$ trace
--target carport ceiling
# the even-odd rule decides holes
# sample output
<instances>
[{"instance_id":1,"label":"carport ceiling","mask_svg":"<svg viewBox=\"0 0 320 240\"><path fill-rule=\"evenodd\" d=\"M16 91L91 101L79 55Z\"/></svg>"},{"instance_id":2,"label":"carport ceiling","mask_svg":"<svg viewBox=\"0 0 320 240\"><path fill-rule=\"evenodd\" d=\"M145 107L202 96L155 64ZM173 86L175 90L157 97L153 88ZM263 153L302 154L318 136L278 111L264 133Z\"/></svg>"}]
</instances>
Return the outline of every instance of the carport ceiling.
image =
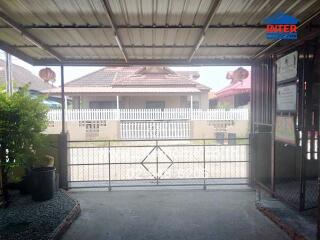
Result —
<instances>
[{"instance_id":1,"label":"carport ceiling","mask_svg":"<svg viewBox=\"0 0 320 240\"><path fill-rule=\"evenodd\" d=\"M172 0L6 0L0 0L0 48L34 65L121 65L132 64L211 65L249 64L256 55L272 43L265 38L265 30L262 24L263 19L280 10L296 17L303 23L320 10L320 1L316 0Z\"/></svg>"}]
</instances>

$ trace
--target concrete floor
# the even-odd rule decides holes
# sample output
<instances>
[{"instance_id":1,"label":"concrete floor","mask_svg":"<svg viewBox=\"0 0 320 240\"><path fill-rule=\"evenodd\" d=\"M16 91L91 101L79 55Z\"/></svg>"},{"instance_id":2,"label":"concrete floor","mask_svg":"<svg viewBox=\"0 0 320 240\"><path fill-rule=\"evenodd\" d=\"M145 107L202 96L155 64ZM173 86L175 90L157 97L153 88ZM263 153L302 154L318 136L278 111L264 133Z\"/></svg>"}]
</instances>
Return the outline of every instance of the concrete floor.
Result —
<instances>
[{"instance_id":1,"label":"concrete floor","mask_svg":"<svg viewBox=\"0 0 320 240\"><path fill-rule=\"evenodd\" d=\"M62 240L101 240L111 239L116 240L138 240L142 239L149 240L157 239L168 240L190 239L195 240L218 240L239 239L248 240L252 239L273 240L290 239L277 226L261 214L255 207L255 192L246 190L127 190L104 192L84 191L70 193L73 197L79 200L82 211L79 217L65 234Z\"/></svg>"}]
</instances>

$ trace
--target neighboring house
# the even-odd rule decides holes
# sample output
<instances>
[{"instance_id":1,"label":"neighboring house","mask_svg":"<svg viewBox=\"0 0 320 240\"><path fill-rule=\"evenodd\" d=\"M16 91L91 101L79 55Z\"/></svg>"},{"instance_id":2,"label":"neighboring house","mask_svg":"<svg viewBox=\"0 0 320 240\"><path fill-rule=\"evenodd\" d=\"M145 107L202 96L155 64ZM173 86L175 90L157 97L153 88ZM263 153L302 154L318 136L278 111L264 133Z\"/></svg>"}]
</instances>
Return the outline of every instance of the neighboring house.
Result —
<instances>
[{"instance_id":1,"label":"neighboring house","mask_svg":"<svg viewBox=\"0 0 320 240\"><path fill-rule=\"evenodd\" d=\"M41 92L48 89L52 89L55 87L50 84L44 81L40 78L36 76L32 73L26 69L20 66L13 64L11 66L13 89L17 89L28 84L29 84L29 91L31 95L38 95L43 93ZM57 108L62 104L58 103L60 102L60 97L50 96L48 99L44 100L44 103L53 108ZM0 59L0 85L4 85L6 84L5 73L5 61L4 61Z\"/></svg>"},{"instance_id":2,"label":"neighboring house","mask_svg":"<svg viewBox=\"0 0 320 240\"><path fill-rule=\"evenodd\" d=\"M44 90L54 88L51 84L45 82L40 78L36 76L32 73L26 69L20 66L14 64L13 63L11 67L12 73L13 88L18 88L23 86L27 84L29 84L29 89L31 93L39 93ZM5 75L5 62L6 61L0 60L0 82L1 86L6 84Z\"/></svg>"},{"instance_id":3,"label":"neighboring house","mask_svg":"<svg viewBox=\"0 0 320 240\"><path fill-rule=\"evenodd\" d=\"M243 68L240 67L234 71L228 72L226 78L231 80L230 85L219 91L209 95L209 102L210 108L236 108L248 106L250 101L251 81L251 73Z\"/></svg>"},{"instance_id":4,"label":"neighboring house","mask_svg":"<svg viewBox=\"0 0 320 240\"><path fill-rule=\"evenodd\" d=\"M149 109L178 108L189 108L191 100L193 98L193 108L208 109L208 93L210 88L201 84L197 80L199 77L199 73L194 71L174 71L167 67L154 66L150 67L140 66L133 66L129 67L106 67L88 75L69 82L65 84L65 94L73 99L73 108L77 109L81 108L102 109L109 109L116 108L119 103L119 108L132 109L141 109L145 108ZM56 94L60 92L61 88L56 88L47 90L50 94Z\"/></svg>"},{"instance_id":5,"label":"neighboring house","mask_svg":"<svg viewBox=\"0 0 320 240\"><path fill-rule=\"evenodd\" d=\"M211 91L208 93L209 105L209 109L217 108L216 107L217 103L216 99L215 101L216 96L215 92Z\"/></svg>"}]
</instances>

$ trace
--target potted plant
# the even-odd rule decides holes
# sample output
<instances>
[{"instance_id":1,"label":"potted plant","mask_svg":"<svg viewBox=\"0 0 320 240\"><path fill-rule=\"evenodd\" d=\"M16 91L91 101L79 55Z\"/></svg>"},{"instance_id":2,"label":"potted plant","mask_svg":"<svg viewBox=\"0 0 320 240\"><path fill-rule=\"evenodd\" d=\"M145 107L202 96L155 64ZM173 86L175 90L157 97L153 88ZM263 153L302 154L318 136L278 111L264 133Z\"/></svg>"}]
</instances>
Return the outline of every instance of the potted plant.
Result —
<instances>
[{"instance_id":1,"label":"potted plant","mask_svg":"<svg viewBox=\"0 0 320 240\"><path fill-rule=\"evenodd\" d=\"M53 198L55 190L55 174L54 161L54 157L48 155L48 148L44 147L42 143L42 146L35 151L35 160L33 166L31 170L32 188L32 199L36 201L44 201Z\"/></svg>"},{"instance_id":2,"label":"potted plant","mask_svg":"<svg viewBox=\"0 0 320 240\"><path fill-rule=\"evenodd\" d=\"M54 166L54 157L49 154L52 152L52 142L48 135L43 134L39 134L38 136L34 138L32 148L31 155L29 156L25 155L25 159L24 164L25 174L22 178L22 180L20 183L20 194L30 194L35 190L39 187L33 187L38 181L36 176L40 177L37 173L41 171L48 170L50 175L56 175L51 172L55 171ZM50 187L47 189L50 190Z\"/></svg>"}]
</instances>

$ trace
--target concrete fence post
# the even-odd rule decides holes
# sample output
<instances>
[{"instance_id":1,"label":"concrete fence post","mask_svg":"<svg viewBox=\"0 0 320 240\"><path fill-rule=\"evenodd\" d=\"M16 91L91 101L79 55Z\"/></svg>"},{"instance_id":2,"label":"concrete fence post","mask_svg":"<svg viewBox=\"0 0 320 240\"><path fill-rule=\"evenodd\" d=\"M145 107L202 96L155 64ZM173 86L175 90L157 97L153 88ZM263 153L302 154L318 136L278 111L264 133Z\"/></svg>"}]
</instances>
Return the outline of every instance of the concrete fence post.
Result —
<instances>
[{"instance_id":1,"label":"concrete fence post","mask_svg":"<svg viewBox=\"0 0 320 240\"><path fill-rule=\"evenodd\" d=\"M69 138L69 134L67 133L60 133L59 137L58 146L58 160L59 164L58 165L59 183L59 187L64 189L67 190L68 190L68 169L69 155L68 142Z\"/></svg>"}]
</instances>

